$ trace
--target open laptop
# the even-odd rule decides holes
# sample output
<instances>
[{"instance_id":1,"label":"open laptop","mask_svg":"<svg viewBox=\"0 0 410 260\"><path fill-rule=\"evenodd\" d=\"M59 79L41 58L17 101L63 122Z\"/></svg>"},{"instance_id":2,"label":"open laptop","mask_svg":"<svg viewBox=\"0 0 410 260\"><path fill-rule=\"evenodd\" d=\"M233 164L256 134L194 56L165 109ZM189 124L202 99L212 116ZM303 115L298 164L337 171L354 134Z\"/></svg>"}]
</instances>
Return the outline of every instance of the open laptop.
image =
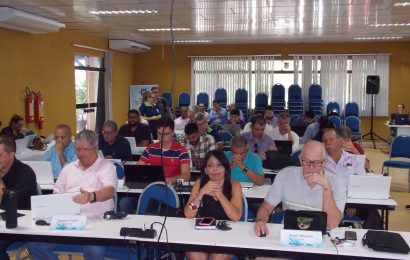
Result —
<instances>
[{"instance_id":1,"label":"open laptop","mask_svg":"<svg viewBox=\"0 0 410 260\"><path fill-rule=\"evenodd\" d=\"M230 133L231 133L233 137L234 136L240 135L241 129L240 125L238 124L224 124L223 126L224 130L225 130Z\"/></svg>"},{"instance_id":2,"label":"open laptop","mask_svg":"<svg viewBox=\"0 0 410 260\"><path fill-rule=\"evenodd\" d=\"M290 156L292 152L292 141L286 140L274 140L276 147L280 153L282 153Z\"/></svg>"},{"instance_id":3,"label":"open laptop","mask_svg":"<svg viewBox=\"0 0 410 260\"><path fill-rule=\"evenodd\" d=\"M73 192L71 193L51 194L47 195L43 195L31 196L31 211L32 219L50 219L54 215L76 215L80 214L80 204L76 203L71 198L81 193L79 192Z\"/></svg>"},{"instance_id":4,"label":"open laptop","mask_svg":"<svg viewBox=\"0 0 410 260\"><path fill-rule=\"evenodd\" d=\"M125 178L124 185L131 189L143 189L151 183L153 182L160 181L165 182L164 172L162 166L150 165L140 165L124 164L124 170Z\"/></svg>"},{"instance_id":5,"label":"open laptop","mask_svg":"<svg viewBox=\"0 0 410 260\"><path fill-rule=\"evenodd\" d=\"M394 118L393 119L395 124L398 125L405 125L410 124L410 115L408 114L394 114Z\"/></svg>"},{"instance_id":6,"label":"open laptop","mask_svg":"<svg viewBox=\"0 0 410 260\"><path fill-rule=\"evenodd\" d=\"M327 216L326 212L320 211L316 211L294 210L284 210L284 229L298 230L321 231L323 235L326 234L327 222Z\"/></svg>"},{"instance_id":7,"label":"open laptop","mask_svg":"<svg viewBox=\"0 0 410 260\"><path fill-rule=\"evenodd\" d=\"M391 176L374 175L368 176L370 175L350 175L348 184L347 195L348 198L365 199L387 199L390 197L389 195L391 183Z\"/></svg>"},{"instance_id":8,"label":"open laptop","mask_svg":"<svg viewBox=\"0 0 410 260\"><path fill-rule=\"evenodd\" d=\"M22 162L30 166L33 170L36 176L37 183L41 185L44 184L54 184L54 179L52 170L52 166L50 161L24 161Z\"/></svg>"},{"instance_id":9,"label":"open laptop","mask_svg":"<svg viewBox=\"0 0 410 260\"><path fill-rule=\"evenodd\" d=\"M137 147L136 142L134 137L124 137L128 140L129 144L130 142L131 152L133 155L142 154L142 152L147 148L145 147Z\"/></svg>"}]
</instances>

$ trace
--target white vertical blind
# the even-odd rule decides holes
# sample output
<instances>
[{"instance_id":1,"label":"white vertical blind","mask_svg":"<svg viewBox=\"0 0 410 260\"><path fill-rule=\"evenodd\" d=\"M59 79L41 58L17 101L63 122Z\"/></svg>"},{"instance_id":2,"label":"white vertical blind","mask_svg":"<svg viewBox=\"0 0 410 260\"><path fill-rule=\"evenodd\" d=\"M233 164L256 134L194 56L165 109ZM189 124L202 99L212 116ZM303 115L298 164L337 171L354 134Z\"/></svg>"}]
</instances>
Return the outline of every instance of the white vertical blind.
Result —
<instances>
[{"instance_id":1,"label":"white vertical blind","mask_svg":"<svg viewBox=\"0 0 410 260\"><path fill-rule=\"evenodd\" d=\"M326 104L331 101L336 101L340 106L343 111L344 106L345 106L349 89L347 83L347 55L338 55L334 56L326 55L321 57L321 63L320 84L322 88L322 98Z\"/></svg>"}]
</instances>

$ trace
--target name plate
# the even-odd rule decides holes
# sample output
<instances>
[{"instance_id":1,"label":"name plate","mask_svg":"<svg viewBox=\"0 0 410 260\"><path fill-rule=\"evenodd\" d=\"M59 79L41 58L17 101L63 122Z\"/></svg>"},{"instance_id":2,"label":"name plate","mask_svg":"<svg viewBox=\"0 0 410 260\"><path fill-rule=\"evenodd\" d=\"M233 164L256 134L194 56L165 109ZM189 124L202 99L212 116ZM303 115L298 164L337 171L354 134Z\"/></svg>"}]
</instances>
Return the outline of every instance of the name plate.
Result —
<instances>
[{"instance_id":1,"label":"name plate","mask_svg":"<svg viewBox=\"0 0 410 260\"><path fill-rule=\"evenodd\" d=\"M72 216L68 215L54 215L51 220L50 227L51 230L64 230L77 231L81 231L85 230L86 226L86 216L84 215L76 215Z\"/></svg>"},{"instance_id":2,"label":"name plate","mask_svg":"<svg viewBox=\"0 0 410 260\"><path fill-rule=\"evenodd\" d=\"M287 245L302 246L318 248L322 247L323 241L322 236L322 232L320 231L315 231L295 230L283 229L281 230L280 239L282 244Z\"/></svg>"}]
</instances>

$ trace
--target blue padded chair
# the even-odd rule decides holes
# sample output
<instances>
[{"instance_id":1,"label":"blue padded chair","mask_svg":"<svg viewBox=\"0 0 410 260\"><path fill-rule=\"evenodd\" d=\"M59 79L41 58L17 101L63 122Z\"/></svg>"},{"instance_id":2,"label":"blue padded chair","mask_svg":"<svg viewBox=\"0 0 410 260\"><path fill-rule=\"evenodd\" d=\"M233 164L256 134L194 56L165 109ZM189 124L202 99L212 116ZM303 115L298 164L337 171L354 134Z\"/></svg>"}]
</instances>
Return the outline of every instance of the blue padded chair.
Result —
<instances>
[{"instance_id":1,"label":"blue padded chair","mask_svg":"<svg viewBox=\"0 0 410 260\"><path fill-rule=\"evenodd\" d=\"M345 119L345 125L350 128L352 132L352 136L360 138L360 143L362 139L361 127L361 123L359 118L355 116L350 116Z\"/></svg>"},{"instance_id":2,"label":"blue padded chair","mask_svg":"<svg viewBox=\"0 0 410 260\"><path fill-rule=\"evenodd\" d=\"M345 213L343 219L342 218L342 223L349 223L355 227L360 229L364 227L361 226L363 225L365 221L361 218L355 215L354 216L350 216Z\"/></svg>"},{"instance_id":3,"label":"blue padded chair","mask_svg":"<svg viewBox=\"0 0 410 260\"><path fill-rule=\"evenodd\" d=\"M242 194L242 215L240 219L240 221L242 221L247 222L248 218L248 205L247 200L245 194Z\"/></svg>"},{"instance_id":4,"label":"blue padded chair","mask_svg":"<svg viewBox=\"0 0 410 260\"><path fill-rule=\"evenodd\" d=\"M264 93L257 93L255 99L255 110L257 111L261 110L265 110L268 105L268 95Z\"/></svg>"},{"instance_id":5,"label":"blue padded chair","mask_svg":"<svg viewBox=\"0 0 410 260\"><path fill-rule=\"evenodd\" d=\"M123 179L125 175L123 165L120 163L116 161L112 161L112 162L116 169L117 177L119 179Z\"/></svg>"},{"instance_id":6,"label":"blue padded chair","mask_svg":"<svg viewBox=\"0 0 410 260\"><path fill-rule=\"evenodd\" d=\"M300 155L302 150L300 149L295 151L291 154L291 156L292 160L296 162L300 162Z\"/></svg>"},{"instance_id":7,"label":"blue padded chair","mask_svg":"<svg viewBox=\"0 0 410 260\"><path fill-rule=\"evenodd\" d=\"M335 127L336 128L340 128L342 126L342 122L340 118L341 117L335 116L329 116L328 119L333 122L333 123Z\"/></svg>"},{"instance_id":8,"label":"blue padded chair","mask_svg":"<svg viewBox=\"0 0 410 260\"><path fill-rule=\"evenodd\" d=\"M169 185L167 185L163 182L153 182L146 187L141 194L138 201L138 204L136 213L140 215L146 214L147 207L149 202L151 198L158 200L174 208L180 208L180 201L177 193L173 187Z\"/></svg>"},{"instance_id":9,"label":"blue padded chair","mask_svg":"<svg viewBox=\"0 0 410 260\"><path fill-rule=\"evenodd\" d=\"M394 168L409 169L409 175L410 173L410 162L408 161L399 160L395 160L395 158L405 158L410 159L410 136L406 135L399 135L394 138L391 144L391 151L389 160L388 160L383 163L382 170L382 174L386 173L384 172L385 168L387 168L387 176L390 172L388 171L390 167Z\"/></svg>"},{"instance_id":10,"label":"blue padded chair","mask_svg":"<svg viewBox=\"0 0 410 260\"><path fill-rule=\"evenodd\" d=\"M314 114L317 115L322 115L323 113L323 107L322 90L321 86L318 84L312 84L309 88L309 95L308 93L309 99L309 109L313 110Z\"/></svg>"},{"instance_id":11,"label":"blue padded chair","mask_svg":"<svg viewBox=\"0 0 410 260\"><path fill-rule=\"evenodd\" d=\"M172 107L172 96L171 92L164 92L160 95L167 101L168 106L171 107Z\"/></svg>"},{"instance_id":12,"label":"blue padded chair","mask_svg":"<svg viewBox=\"0 0 410 260\"><path fill-rule=\"evenodd\" d=\"M230 142L233 136L232 135L230 132L223 130L219 131L218 131L217 135L216 142L222 142L225 148L230 146Z\"/></svg>"},{"instance_id":13,"label":"blue padded chair","mask_svg":"<svg viewBox=\"0 0 410 260\"><path fill-rule=\"evenodd\" d=\"M289 87L288 92L288 107L289 115L303 115L303 107L302 92L300 86L296 84L293 84Z\"/></svg>"},{"instance_id":14,"label":"blue padded chair","mask_svg":"<svg viewBox=\"0 0 410 260\"><path fill-rule=\"evenodd\" d=\"M332 101L328 103L326 107L326 115L328 116L332 116L332 115L340 117L340 106L337 102L333 101Z\"/></svg>"},{"instance_id":15,"label":"blue padded chair","mask_svg":"<svg viewBox=\"0 0 410 260\"><path fill-rule=\"evenodd\" d=\"M195 104L199 105L199 103L204 103L204 104L206 108L206 110L209 106L209 95L207 93L203 92L197 95L197 103Z\"/></svg>"},{"instance_id":16,"label":"blue padded chair","mask_svg":"<svg viewBox=\"0 0 410 260\"><path fill-rule=\"evenodd\" d=\"M345 111L344 109L345 116L346 118L350 116L354 116L359 117L359 108L357 103L352 101L350 102L348 102L345 106Z\"/></svg>"},{"instance_id":17,"label":"blue padded chair","mask_svg":"<svg viewBox=\"0 0 410 260\"><path fill-rule=\"evenodd\" d=\"M271 95L271 104L275 114L277 114L285 111L285 89L283 85L281 84L275 84L274 86L273 84Z\"/></svg>"},{"instance_id":18,"label":"blue padded chair","mask_svg":"<svg viewBox=\"0 0 410 260\"><path fill-rule=\"evenodd\" d=\"M226 89L221 88L217 88L219 89L216 89L215 94L215 100L217 100L220 104L221 107L226 107L227 103L227 93Z\"/></svg>"},{"instance_id":19,"label":"blue padded chair","mask_svg":"<svg viewBox=\"0 0 410 260\"><path fill-rule=\"evenodd\" d=\"M190 105L190 94L186 92L182 92L179 96L179 101L178 105L179 107L188 106Z\"/></svg>"},{"instance_id":20,"label":"blue padded chair","mask_svg":"<svg viewBox=\"0 0 410 260\"><path fill-rule=\"evenodd\" d=\"M235 93L235 104L236 108L242 111L245 119L245 122L248 118L248 92L244 89L237 89Z\"/></svg>"}]
</instances>

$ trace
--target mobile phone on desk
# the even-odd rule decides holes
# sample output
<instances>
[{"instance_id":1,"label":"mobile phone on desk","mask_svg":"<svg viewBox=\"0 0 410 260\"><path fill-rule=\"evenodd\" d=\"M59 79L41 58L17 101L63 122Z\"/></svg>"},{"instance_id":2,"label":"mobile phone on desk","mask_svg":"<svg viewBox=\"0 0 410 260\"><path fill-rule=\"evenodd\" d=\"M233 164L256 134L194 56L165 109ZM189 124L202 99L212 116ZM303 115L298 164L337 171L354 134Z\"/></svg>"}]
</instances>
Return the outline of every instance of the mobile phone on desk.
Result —
<instances>
[{"instance_id":1,"label":"mobile phone on desk","mask_svg":"<svg viewBox=\"0 0 410 260\"><path fill-rule=\"evenodd\" d=\"M351 240L356 241L357 239L357 235L355 231L345 231L345 239L347 240Z\"/></svg>"},{"instance_id":2,"label":"mobile phone on desk","mask_svg":"<svg viewBox=\"0 0 410 260\"><path fill-rule=\"evenodd\" d=\"M215 219L215 218L208 217L204 217L204 219L203 217L199 223L200 226L210 226L214 224L216 220Z\"/></svg>"}]
</instances>

